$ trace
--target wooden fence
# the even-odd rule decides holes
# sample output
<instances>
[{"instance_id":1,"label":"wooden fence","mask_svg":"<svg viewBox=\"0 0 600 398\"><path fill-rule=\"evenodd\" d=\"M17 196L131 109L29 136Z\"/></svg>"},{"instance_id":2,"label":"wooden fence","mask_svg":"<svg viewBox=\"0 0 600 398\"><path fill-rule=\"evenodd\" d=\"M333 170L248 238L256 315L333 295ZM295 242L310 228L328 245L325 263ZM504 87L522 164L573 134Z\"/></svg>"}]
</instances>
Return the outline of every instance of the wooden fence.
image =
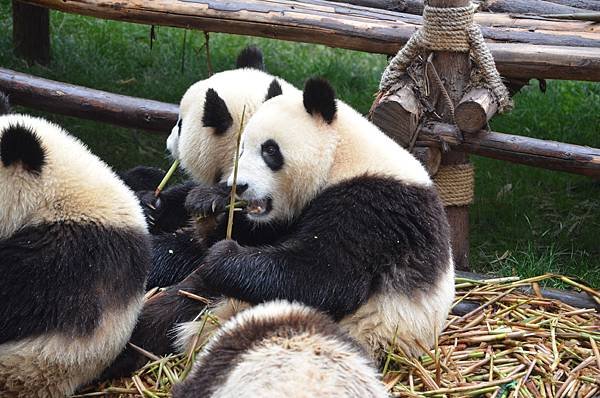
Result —
<instances>
[{"instance_id":1,"label":"wooden fence","mask_svg":"<svg viewBox=\"0 0 600 398\"><path fill-rule=\"evenodd\" d=\"M48 35L48 9L123 21L274 38L391 55L396 53L422 24L423 0L353 0L345 1L305 0L301 1L263 0L214 1L208 0L68 0L14 0L13 4L14 38L16 52L30 60L48 62L50 54ZM480 26L500 73L516 91L532 78L600 81L600 14L596 8L598 2L590 0L487 0L479 2L484 10L506 12L511 14L477 13L474 19ZM14 103L38 109L152 131L167 133L177 120L177 105L114 94L40 78L0 68L0 90L7 92ZM457 164L468 163L468 153L490 157L511 162L600 178L600 149L501 133L484 131L462 134L455 125L439 122L420 125L414 142L422 152L443 148L442 163ZM468 208L447 208L453 231L455 258L459 267L465 268L468 251ZM429 0L439 6L460 6L469 0ZM448 74L448 84L467 72L452 71L441 65L440 72ZM468 62L464 55L442 54L454 64ZM33 31L30 22L35 20L39 27Z\"/></svg>"}]
</instances>

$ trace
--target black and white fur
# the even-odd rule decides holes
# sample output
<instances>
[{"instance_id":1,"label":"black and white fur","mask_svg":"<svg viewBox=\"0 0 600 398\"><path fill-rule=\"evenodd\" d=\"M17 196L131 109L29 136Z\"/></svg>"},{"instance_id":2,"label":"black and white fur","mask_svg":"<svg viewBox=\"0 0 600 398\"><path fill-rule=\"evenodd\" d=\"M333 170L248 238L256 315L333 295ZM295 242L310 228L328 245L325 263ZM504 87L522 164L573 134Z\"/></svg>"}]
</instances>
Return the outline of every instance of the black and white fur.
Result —
<instances>
[{"instance_id":1,"label":"black and white fur","mask_svg":"<svg viewBox=\"0 0 600 398\"><path fill-rule=\"evenodd\" d=\"M426 171L418 161L345 103L335 100L333 89L324 80L312 79L306 83L303 95L294 93L278 96L265 103L250 120L243 134L242 153L239 161L238 184L244 188L239 197L249 202L247 217L254 224L266 224L287 221L290 225L288 232L277 241L267 245L245 245L232 240L224 240L213 245L198 272L204 283L225 296L253 304L278 299L298 301L324 311L334 318L377 359L394 342L408 354L418 355L433 344L436 334L441 332L454 296L454 269L449 239L449 229L444 210L433 184ZM181 327L180 340L184 348L198 328L192 324ZM215 313L230 314L228 302L215 307Z\"/></svg>"},{"instance_id":2,"label":"black and white fur","mask_svg":"<svg viewBox=\"0 0 600 398\"><path fill-rule=\"evenodd\" d=\"M144 216L135 196L108 167L79 141L57 126L42 119L18 114L0 116L0 270L0 397L63 397L71 394L80 386L94 379L117 355L129 339L142 305L146 275L150 260L150 245Z\"/></svg>"},{"instance_id":3,"label":"black and white fur","mask_svg":"<svg viewBox=\"0 0 600 398\"><path fill-rule=\"evenodd\" d=\"M295 398L302 397L332 397L383 398L389 396L373 364L361 347L331 319L322 313L304 305L282 301L274 301L245 310L223 325L202 352L188 377L172 389L173 398L213 397L220 398L242 395L248 397Z\"/></svg>"}]
</instances>

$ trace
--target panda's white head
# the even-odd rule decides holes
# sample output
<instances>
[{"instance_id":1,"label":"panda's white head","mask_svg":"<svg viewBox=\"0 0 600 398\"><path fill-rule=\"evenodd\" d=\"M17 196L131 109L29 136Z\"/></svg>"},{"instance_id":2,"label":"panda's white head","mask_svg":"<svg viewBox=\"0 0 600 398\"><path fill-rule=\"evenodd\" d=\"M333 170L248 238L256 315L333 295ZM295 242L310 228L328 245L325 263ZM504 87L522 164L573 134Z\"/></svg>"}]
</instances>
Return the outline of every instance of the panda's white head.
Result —
<instances>
[{"instance_id":1,"label":"panda's white head","mask_svg":"<svg viewBox=\"0 0 600 398\"><path fill-rule=\"evenodd\" d=\"M366 174L391 176L407 184L431 185L431 181L423 166L405 150L396 144L366 119L343 102L335 99L335 92L328 82L319 78L312 78L306 82L303 93L291 93L278 96L265 103L249 121L242 136L241 153L238 166L237 184L240 188L240 198L248 202L248 217L257 222L268 222L293 219L323 189L338 182ZM233 182L232 174L228 181L230 186Z\"/></svg>"},{"instance_id":2,"label":"panda's white head","mask_svg":"<svg viewBox=\"0 0 600 398\"><path fill-rule=\"evenodd\" d=\"M8 237L23 227L55 222L87 222L96 224L138 228L145 231L146 226L143 214L134 195L121 181L108 166L95 156L78 140L71 136L58 126L43 119L20 114L0 115L0 210L0 239Z\"/></svg>"},{"instance_id":3,"label":"panda's white head","mask_svg":"<svg viewBox=\"0 0 600 398\"><path fill-rule=\"evenodd\" d=\"M245 121L268 99L283 92L298 91L290 84L263 71L262 55L256 47L249 47L242 51L237 60L237 69L218 73L207 79L197 82L188 89L181 100L179 118L167 141L167 148L173 157L180 160L182 168L195 180L207 183L214 183L229 175L233 162L236 142L243 112Z\"/></svg>"}]
</instances>

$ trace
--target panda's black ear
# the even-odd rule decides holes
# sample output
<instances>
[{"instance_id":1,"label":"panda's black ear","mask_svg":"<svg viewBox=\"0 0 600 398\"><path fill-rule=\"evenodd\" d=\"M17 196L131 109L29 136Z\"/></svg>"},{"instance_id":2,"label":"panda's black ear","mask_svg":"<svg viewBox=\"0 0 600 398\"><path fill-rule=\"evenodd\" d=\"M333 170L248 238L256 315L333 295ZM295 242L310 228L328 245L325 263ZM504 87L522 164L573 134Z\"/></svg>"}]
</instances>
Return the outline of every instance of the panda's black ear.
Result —
<instances>
[{"instance_id":1,"label":"panda's black ear","mask_svg":"<svg viewBox=\"0 0 600 398\"><path fill-rule=\"evenodd\" d=\"M225 102L214 89L209 88L206 93L202 121L204 127L211 127L215 129L215 135L222 135L231 127L233 120Z\"/></svg>"},{"instance_id":2,"label":"panda's black ear","mask_svg":"<svg viewBox=\"0 0 600 398\"><path fill-rule=\"evenodd\" d=\"M31 129L20 124L10 125L1 133L0 150L0 158L4 166L7 167L20 163L25 170L35 173L40 173L46 161L46 157L45 152L37 135Z\"/></svg>"},{"instance_id":3,"label":"panda's black ear","mask_svg":"<svg viewBox=\"0 0 600 398\"><path fill-rule=\"evenodd\" d=\"M282 94L282 89L279 83L276 79L273 79L273 80L269 86L267 94L265 98L265 102L266 101L274 97L278 96Z\"/></svg>"},{"instance_id":4,"label":"panda's black ear","mask_svg":"<svg viewBox=\"0 0 600 398\"><path fill-rule=\"evenodd\" d=\"M263 71L265 70L263 55L260 49L254 45L250 45L242 50L238 56L236 62L236 68L251 68Z\"/></svg>"},{"instance_id":5,"label":"panda's black ear","mask_svg":"<svg viewBox=\"0 0 600 398\"><path fill-rule=\"evenodd\" d=\"M0 91L0 115L10 114L11 110L10 104L9 100L8 95Z\"/></svg>"},{"instance_id":6,"label":"panda's black ear","mask_svg":"<svg viewBox=\"0 0 600 398\"><path fill-rule=\"evenodd\" d=\"M305 82L303 95L303 103L305 108L308 113L314 116L319 115L328 123L331 123L335 117L337 107L335 97L335 92L332 86L325 80L321 78L311 78Z\"/></svg>"}]
</instances>

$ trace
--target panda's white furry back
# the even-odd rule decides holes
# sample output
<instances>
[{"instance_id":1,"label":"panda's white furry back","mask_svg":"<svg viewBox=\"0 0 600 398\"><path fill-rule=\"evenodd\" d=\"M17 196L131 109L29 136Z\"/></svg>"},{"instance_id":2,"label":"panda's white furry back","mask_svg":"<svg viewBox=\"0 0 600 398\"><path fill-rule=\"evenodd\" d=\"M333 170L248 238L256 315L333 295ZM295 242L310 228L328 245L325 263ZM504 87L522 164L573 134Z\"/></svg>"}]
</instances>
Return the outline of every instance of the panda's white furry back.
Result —
<instances>
[{"instance_id":1,"label":"panda's white furry back","mask_svg":"<svg viewBox=\"0 0 600 398\"><path fill-rule=\"evenodd\" d=\"M102 161L90 153L84 145L59 127L40 118L14 114L0 117L0 262L2 273L0 282L0 397L61 397L73 393L79 386L92 380L111 362L127 342L142 304L146 274L150 259L150 250L145 221L135 196Z\"/></svg>"},{"instance_id":2,"label":"panda's white furry back","mask_svg":"<svg viewBox=\"0 0 600 398\"><path fill-rule=\"evenodd\" d=\"M424 167L411 155L350 107L335 98L333 89L324 80L312 79L307 82L303 94L285 94L267 101L250 120L244 132L238 174L240 198L248 202L247 217L254 224L268 224L287 219L291 226L288 232L269 245L249 246L225 240L212 245L198 273L204 283L226 296L252 303L258 303L274 299L294 300L316 307L330 314L377 358L394 342L408 354L420 354L433 344L436 334L441 332L454 296L454 269L451 252L449 228L442 204ZM188 332L182 326L180 336L184 342Z\"/></svg>"},{"instance_id":3,"label":"panda's white furry back","mask_svg":"<svg viewBox=\"0 0 600 398\"><path fill-rule=\"evenodd\" d=\"M221 398L238 396L282 398L323 397L383 398L388 396L372 362L361 347L327 316L309 307L282 301L277 301L260 305L244 311L222 326L204 350L187 379L173 388L173 398L187 398L204 397Z\"/></svg>"}]
</instances>

